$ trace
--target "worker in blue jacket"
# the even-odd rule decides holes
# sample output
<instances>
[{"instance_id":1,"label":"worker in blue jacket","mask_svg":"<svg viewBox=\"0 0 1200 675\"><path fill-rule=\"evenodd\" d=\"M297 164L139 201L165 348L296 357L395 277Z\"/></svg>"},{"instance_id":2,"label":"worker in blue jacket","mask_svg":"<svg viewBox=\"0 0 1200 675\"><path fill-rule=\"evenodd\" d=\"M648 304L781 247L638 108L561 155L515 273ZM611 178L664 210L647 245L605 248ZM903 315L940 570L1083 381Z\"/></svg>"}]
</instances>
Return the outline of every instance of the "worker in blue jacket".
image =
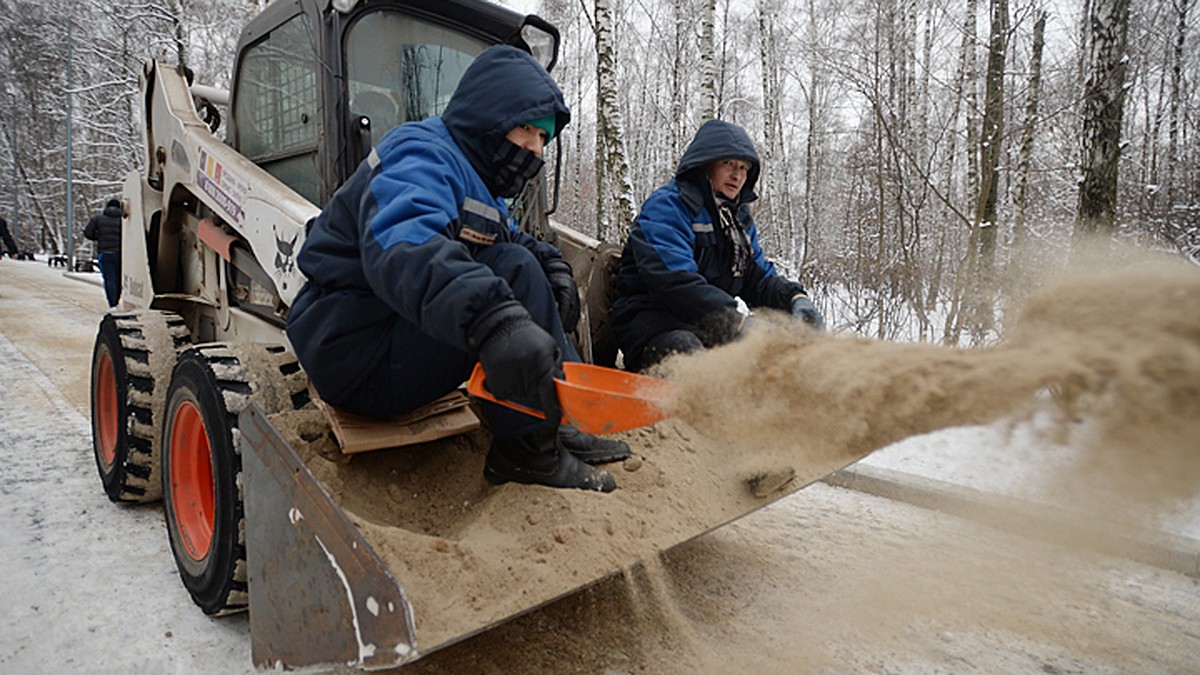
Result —
<instances>
[{"instance_id":1,"label":"worker in blue jacket","mask_svg":"<svg viewBox=\"0 0 1200 675\"><path fill-rule=\"evenodd\" d=\"M682 157L673 179L645 200L623 250L617 280L618 297L612 309L612 327L627 370L645 370L672 353L688 353L730 341L744 330L747 316L738 310L738 297L750 308L764 307L786 311L807 324L823 330L825 320L809 298L802 284L780 276L761 248L749 206L756 198L754 187L760 172L760 161L752 142L742 127L720 120L709 120L700 127Z\"/></svg>"},{"instance_id":2,"label":"worker in blue jacket","mask_svg":"<svg viewBox=\"0 0 1200 675\"><path fill-rule=\"evenodd\" d=\"M629 456L627 444L598 438L558 424L561 415L554 382L564 360L580 360L568 335L579 319L579 296L570 266L555 247L516 229L504 199L516 196L541 168L543 147L569 122L570 114L559 88L543 67L526 52L510 46L494 46L482 52L466 70L441 117L399 125L387 133L314 221L296 260L307 280L288 313L287 334L303 367L323 400L363 415L387 419L429 403L463 384L477 361L484 365L488 390L499 397L529 403L547 413L547 422L486 402L482 404L494 441L485 461L484 476L495 485L509 481L605 491L615 488L611 473L590 465Z\"/></svg>"}]
</instances>

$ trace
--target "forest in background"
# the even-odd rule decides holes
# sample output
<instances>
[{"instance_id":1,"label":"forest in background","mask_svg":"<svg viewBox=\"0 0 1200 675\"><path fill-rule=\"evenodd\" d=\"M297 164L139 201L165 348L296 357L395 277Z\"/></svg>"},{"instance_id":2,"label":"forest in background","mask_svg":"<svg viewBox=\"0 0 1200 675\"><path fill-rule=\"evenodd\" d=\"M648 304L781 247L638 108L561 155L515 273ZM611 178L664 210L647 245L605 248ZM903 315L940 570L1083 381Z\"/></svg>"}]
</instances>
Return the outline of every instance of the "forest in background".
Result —
<instances>
[{"instance_id":1,"label":"forest in background","mask_svg":"<svg viewBox=\"0 0 1200 675\"><path fill-rule=\"evenodd\" d=\"M875 337L918 339L954 344L985 344L1001 330L1005 303L1024 292L1025 269L1062 266L1080 235L1097 234L1200 260L1200 52L1192 22L1196 0L542 0L534 11L559 26L564 41L555 73L575 116L562 141L562 181L557 219L607 241L620 241L643 198L669 178L684 148L703 119L714 116L742 125L754 137L764 164L755 211L763 246L785 275L802 278L835 327ZM227 87L238 32L265 2L241 0L147 0L117 4L95 0L0 1L0 146L0 183L9 187L0 207L25 249L64 251L69 233L83 251L82 225L142 162L136 105L138 73L149 55L185 62L200 83ZM68 161L73 181L71 209L66 206ZM68 118L74 141L66 152Z\"/></svg>"},{"instance_id":2,"label":"forest in background","mask_svg":"<svg viewBox=\"0 0 1200 675\"><path fill-rule=\"evenodd\" d=\"M139 105L139 75L147 58L156 57L184 63L195 72L196 82L228 88L238 35L243 27L267 3L242 0L135 0L127 3L104 0L0 0L0 150L0 182L6 189L0 200L0 214L7 220L22 249L56 254L68 251L67 238L72 235L76 249L82 253L91 245L81 234L88 218L101 209L107 200L119 196L126 174L143 166ZM72 180L70 209L67 197L68 165ZM71 141L68 153L68 119ZM69 229L68 213L74 216Z\"/></svg>"}]
</instances>

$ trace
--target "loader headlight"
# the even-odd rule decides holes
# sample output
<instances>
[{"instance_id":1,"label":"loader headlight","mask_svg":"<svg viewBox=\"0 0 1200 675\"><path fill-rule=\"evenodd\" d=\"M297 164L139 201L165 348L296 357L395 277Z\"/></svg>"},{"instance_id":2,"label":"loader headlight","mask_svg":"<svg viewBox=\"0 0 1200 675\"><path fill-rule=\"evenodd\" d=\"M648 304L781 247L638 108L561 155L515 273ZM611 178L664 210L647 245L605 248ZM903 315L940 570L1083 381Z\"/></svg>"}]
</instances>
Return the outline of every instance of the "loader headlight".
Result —
<instances>
[{"instance_id":1,"label":"loader headlight","mask_svg":"<svg viewBox=\"0 0 1200 675\"><path fill-rule=\"evenodd\" d=\"M536 60L548 71L552 69L557 60L559 41L559 33L555 27L536 15L528 15L520 32L521 37Z\"/></svg>"}]
</instances>

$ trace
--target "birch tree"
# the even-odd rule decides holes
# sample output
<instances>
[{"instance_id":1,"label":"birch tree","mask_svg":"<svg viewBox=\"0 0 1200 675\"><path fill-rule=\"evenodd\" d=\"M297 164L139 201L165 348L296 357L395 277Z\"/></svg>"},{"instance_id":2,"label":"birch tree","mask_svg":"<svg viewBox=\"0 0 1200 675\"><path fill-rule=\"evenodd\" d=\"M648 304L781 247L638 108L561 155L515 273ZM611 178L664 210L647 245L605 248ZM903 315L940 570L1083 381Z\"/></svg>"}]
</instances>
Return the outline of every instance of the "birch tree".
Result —
<instances>
[{"instance_id":1,"label":"birch tree","mask_svg":"<svg viewBox=\"0 0 1200 675\"><path fill-rule=\"evenodd\" d=\"M979 159L980 177L972 235L975 260L972 264L971 318L972 331L978 341L993 325L994 272L998 223L997 207L1004 135L1004 72L1007 52L1008 14L1007 0L991 0L990 25L984 113L979 140Z\"/></svg>"},{"instance_id":2,"label":"birch tree","mask_svg":"<svg viewBox=\"0 0 1200 675\"><path fill-rule=\"evenodd\" d=\"M1035 19L1026 98L1021 129L1021 135L1015 181L1013 222L1012 226L1014 246L1019 252L1023 247L1025 236L1028 182L1041 92L1041 74L1045 29L1047 17L1045 10L1038 10Z\"/></svg>"},{"instance_id":3,"label":"birch tree","mask_svg":"<svg viewBox=\"0 0 1200 675\"><path fill-rule=\"evenodd\" d=\"M1097 234L1109 237L1115 234L1118 170L1121 151L1121 130L1125 96L1126 46L1129 22L1129 0L1095 0L1089 20L1089 72L1085 87L1082 110L1081 175L1075 231L1077 235Z\"/></svg>"},{"instance_id":4,"label":"birch tree","mask_svg":"<svg viewBox=\"0 0 1200 675\"><path fill-rule=\"evenodd\" d=\"M764 143L759 153L762 164L760 174L760 193L765 197L758 209L758 218L771 226L760 234L766 242L769 250L777 251L782 248L779 244L791 238L783 231L783 204L782 193L789 188L785 183L780 190L778 178L780 171L778 165L786 162L781 133L779 77L775 62L775 52L777 41L774 30L779 19L775 0L758 0L757 7L763 126Z\"/></svg>"},{"instance_id":5,"label":"birch tree","mask_svg":"<svg viewBox=\"0 0 1200 675\"><path fill-rule=\"evenodd\" d=\"M1163 220L1167 225L1169 236L1178 243L1181 249L1195 259L1200 259L1200 227L1190 232L1187 227L1175 222L1174 209L1177 199L1183 191L1176 188L1176 175L1179 162L1183 73L1188 14L1194 4L1194 0L1172 0L1175 21L1171 51L1168 124L1168 140L1163 183L1166 215Z\"/></svg>"},{"instance_id":6,"label":"birch tree","mask_svg":"<svg viewBox=\"0 0 1200 675\"><path fill-rule=\"evenodd\" d=\"M822 116L824 97L827 77L823 59L819 57L821 31L817 20L816 0L808 0L807 5L809 15L806 23L809 54L809 74L807 88L807 133L805 143L803 201L801 232L803 238L799 245L799 252L794 248L788 251L793 259L799 259L800 269L806 268L811 251L810 234L815 223L819 222L821 217L821 203L816 197L822 187L822 165L825 134Z\"/></svg>"},{"instance_id":7,"label":"birch tree","mask_svg":"<svg viewBox=\"0 0 1200 675\"><path fill-rule=\"evenodd\" d=\"M597 217L601 240L625 241L634 217L632 186L629 182L618 93L616 55L612 37L612 17L609 0L594 0L594 19L596 63L597 111L596 117L597 175Z\"/></svg>"},{"instance_id":8,"label":"birch tree","mask_svg":"<svg viewBox=\"0 0 1200 675\"><path fill-rule=\"evenodd\" d=\"M704 4L701 19L699 57L701 78L700 89L700 112L701 122L716 118L717 114L716 99L716 71L714 61L714 41L716 0L703 0Z\"/></svg>"},{"instance_id":9,"label":"birch tree","mask_svg":"<svg viewBox=\"0 0 1200 675\"><path fill-rule=\"evenodd\" d=\"M692 14L687 0L671 0L672 15L673 55L670 71L670 112L666 121L669 131L669 143L671 150L670 155L676 157L681 155L685 143L686 129L689 125L685 111L687 107L687 81L689 77L687 58L687 47L689 40Z\"/></svg>"},{"instance_id":10,"label":"birch tree","mask_svg":"<svg viewBox=\"0 0 1200 675\"><path fill-rule=\"evenodd\" d=\"M976 195L978 182L977 127L977 111L976 56L978 0L966 0L966 13L962 23L962 35L959 53L959 67L957 81L956 108L960 100L965 113L965 194ZM966 221L971 234L966 251L961 254L954 280L944 326L943 341L952 345L958 344L963 327L963 306L964 292L970 285L976 253L978 227L973 219ZM955 185L958 182L953 159L947 164L947 178L948 204L954 203Z\"/></svg>"}]
</instances>

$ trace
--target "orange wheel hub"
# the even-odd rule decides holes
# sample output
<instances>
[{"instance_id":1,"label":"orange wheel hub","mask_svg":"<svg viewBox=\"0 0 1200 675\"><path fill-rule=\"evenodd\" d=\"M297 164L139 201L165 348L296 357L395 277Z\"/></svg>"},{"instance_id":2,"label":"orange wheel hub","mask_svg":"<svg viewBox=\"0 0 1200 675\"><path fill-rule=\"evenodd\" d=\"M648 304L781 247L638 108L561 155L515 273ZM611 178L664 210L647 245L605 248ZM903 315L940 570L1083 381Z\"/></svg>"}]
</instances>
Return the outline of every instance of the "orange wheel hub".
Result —
<instances>
[{"instance_id":1,"label":"orange wheel hub","mask_svg":"<svg viewBox=\"0 0 1200 675\"><path fill-rule=\"evenodd\" d=\"M175 409L170 442L170 466L171 500L176 526L188 555L195 560L202 560L208 553L212 542L215 516L214 482L210 447L202 415L196 405L190 401L184 401Z\"/></svg>"},{"instance_id":2,"label":"orange wheel hub","mask_svg":"<svg viewBox=\"0 0 1200 675\"><path fill-rule=\"evenodd\" d=\"M119 430L119 409L114 367L111 355L105 348L100 355L96 377L94 397L96 407L95 414L100 455L105 467L111 467L115 461Z\"/></svg>"}]
</instances>

